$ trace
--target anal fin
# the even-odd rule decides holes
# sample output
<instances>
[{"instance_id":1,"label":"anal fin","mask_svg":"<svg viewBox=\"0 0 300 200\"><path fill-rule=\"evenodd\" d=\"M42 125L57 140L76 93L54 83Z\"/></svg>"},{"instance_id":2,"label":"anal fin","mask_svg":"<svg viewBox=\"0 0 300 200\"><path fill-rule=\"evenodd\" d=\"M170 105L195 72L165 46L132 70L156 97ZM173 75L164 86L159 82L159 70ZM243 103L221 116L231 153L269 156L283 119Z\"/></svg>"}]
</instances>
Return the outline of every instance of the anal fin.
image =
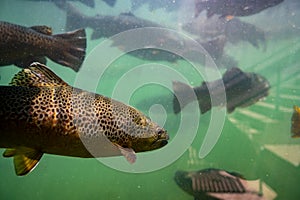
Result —
<instances>
[{"instance_id":1,"label":"anal fin","mask_svg":"<svg viewBox=\"0 0 300 200\"><path fill-rule=\"evenodd\" d=\"M15 171L18 176L22 176L25 175L34 169L36 165L37 165L43 154L43 153L40 152L34 149L26 147L17 147L19 148L11 149L6 149L4 153L3 154L4 157L14 157L14 163Z\"/></svg>"}]
</instances>

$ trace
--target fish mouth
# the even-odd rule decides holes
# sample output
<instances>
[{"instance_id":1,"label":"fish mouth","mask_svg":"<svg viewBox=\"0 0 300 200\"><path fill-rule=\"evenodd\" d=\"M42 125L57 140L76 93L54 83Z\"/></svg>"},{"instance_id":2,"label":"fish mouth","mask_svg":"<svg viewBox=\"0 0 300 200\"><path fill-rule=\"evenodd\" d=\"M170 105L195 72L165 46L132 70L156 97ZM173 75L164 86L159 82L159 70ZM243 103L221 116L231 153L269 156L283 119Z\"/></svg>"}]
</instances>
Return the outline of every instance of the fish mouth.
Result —
<instances>
[{"instance_id":1,"label":"fish mouth","mask_svg":"<svg viewBox=\"0 0 300 200\"><path fill-rule=\"evenodd\" d=\"M151 146L158 148L165 146L167 143L168 145L169 135L167 134L168 133L164 131L155 141L154 140Z\"/></svg>"},{"instance_id":2,"label":"fish mouth","mask_svg":"<svg viewBox=\"0 0 300 200\"><path fill-rule=\"evenodd\" d=\"M161 147L167 145L165 144L169 144L168 143L167 139L158 139L151 144L154 145L154 146L160 144L159 146Z\"/></svg>"}]
</instances>

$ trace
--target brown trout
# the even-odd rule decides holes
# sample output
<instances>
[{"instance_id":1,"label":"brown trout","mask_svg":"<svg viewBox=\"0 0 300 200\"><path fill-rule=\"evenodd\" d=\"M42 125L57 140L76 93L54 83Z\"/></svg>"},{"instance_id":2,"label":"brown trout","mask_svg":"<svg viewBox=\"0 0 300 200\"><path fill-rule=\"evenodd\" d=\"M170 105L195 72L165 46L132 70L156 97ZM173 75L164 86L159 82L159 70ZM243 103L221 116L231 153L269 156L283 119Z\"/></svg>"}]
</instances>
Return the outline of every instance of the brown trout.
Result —
<instances>
[{"instance_id":1,"label":"brown trout","mask_svg":"<svg viewBox=\"0 0 300 200\"><path fill-rule=\"evenodd\" d=\"M167 144L168 136L167 132L136 109L114 100L101 95L92 93L76 88L70 86L57 76L45 66L39 63L34 63L29 67L24 69L15 75L10 86L0 86L0 148L7 148L3 155L5 157L14 157L15 170L17 175L24 175L31 171L38 162L44 153L87 158L94 157L102 157L123 155L131 164L136 160L135 152L139 152L148 151L160 148Z\"/></svg>"},{"instance_id":2,"label":"brown trout","mask_svg":"<svg viewBox=\"0 0 300 200\"><path fill-rule=\"evenodd\" d=\"M207 17L210 17L214 15L214 14L221 15L221 17L232 16L248 16L259 13L260 12L268 8L273 7L279 4L285 0L230 0L195 0L195 16L197 17L202 11L206 10L207 12Z\"/></svg>"},{"instance_id":3,"label":"brown trout","mask_svg":"<svg viewBox=\"0 0 300 200\"><path fill-rule=\"evenodd\" d=\"M214 81L208 82L203 82L201 86L196 87L192 88L192 87L184 83L176 81L173 82L174 97L173 102L173 107L174 113L179 113L181 110L183 108L193 100L193 98L189 98L191 92L193 92L197 97L200 109L202 114L208 111L214 106L226 106L228 113L232 112L238 107L246 107L251 105L269 95L270 84L267 79L260 75L255 73L251 73L243 72L240 68L234 67L225 72L222 78ZM226 99L223 99L222 96L224 92L226 95ZM222 83L223 84L225 91L223 91ZM213 102L210 100L212 99L216 100Z\"/></svg>"},{"instance_id":4,"label":"brown trout","mask_svg":"<svg viewBox=\"0 0 300 200\"><path fill-rule=\"evenodd\" d=\"M20 67L26 67L33 62L37 61L46 64L46 57L50 58L53 61L62 65L69 67L75 71L79 71L81 65L85 57L86 41L85 29L80 29L62 34L52 35L52 31L50 27L42 26L26 27L6 22L0 21L0 66L9 65L13 64Z\"/></svg>"},{"instance_id":5,"label":"brown trout","mask_svg":"<svg viewBox=\"0 0 300 200\"><path fill-rule=\"evenodd\" d=\"M291 129L292 137L295 138L299 138L300 136L300 108L298 106L294 106L294 110L291 120Z\"/></svg>"},{"instance_id":6,"label":"brown trout","mask_svg":"<svg viewBox=\"0 0 300 200\"><path fill-rule=\"evenodd\" d=\"M104 37L110 37L119 33L132 29L148 27L162 27L161 25L156 23L149 20L143 19L136 16L131 13L122 13L118 16L108 15L101 15L97 14L96 16L87 16L82 13L75 7L69 3L64 6L67 13L66 26L66 30L71 30L79 28L91 28L93 31L91 37L92 40L98 39Z\"/></svg>"}]
</instances>

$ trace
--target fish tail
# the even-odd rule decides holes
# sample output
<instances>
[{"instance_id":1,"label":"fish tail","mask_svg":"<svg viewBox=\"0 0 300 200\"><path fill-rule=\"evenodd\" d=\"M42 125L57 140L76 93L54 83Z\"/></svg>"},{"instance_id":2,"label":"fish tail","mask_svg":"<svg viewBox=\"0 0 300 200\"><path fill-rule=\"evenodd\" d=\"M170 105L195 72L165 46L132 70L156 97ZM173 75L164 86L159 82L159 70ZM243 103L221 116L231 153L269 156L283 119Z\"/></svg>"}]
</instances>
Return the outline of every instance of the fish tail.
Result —
<instances>
[{"instance_id":1,"label":"fish tail","mask_svg":"<svg viewBox=\"0 0 300 200\"><path fill-rule=\"evenodd\" d=\"M179 113L189 102L190 104L192 98L194 94L193 88L186 84L178 81L173 81L173 90L174 94L173 103L173 110L175 114Z\"/></svg>"},{"instance_id":2,"label":"fish tail","mask_svg":"<svg viewBox=\"0 0 300 200\"><path fill-rule=\"evenodd\" d=\"M48 57L55 62L56 62L62 65L69 67L75 71L78 72L84 60L86 52L86 34L84 29L79 29L74 31L61 34L58 34L53 36L57 43L56 44L56 48L55 50L51 50L50 54Z\"/></svg>"}]
</instances>

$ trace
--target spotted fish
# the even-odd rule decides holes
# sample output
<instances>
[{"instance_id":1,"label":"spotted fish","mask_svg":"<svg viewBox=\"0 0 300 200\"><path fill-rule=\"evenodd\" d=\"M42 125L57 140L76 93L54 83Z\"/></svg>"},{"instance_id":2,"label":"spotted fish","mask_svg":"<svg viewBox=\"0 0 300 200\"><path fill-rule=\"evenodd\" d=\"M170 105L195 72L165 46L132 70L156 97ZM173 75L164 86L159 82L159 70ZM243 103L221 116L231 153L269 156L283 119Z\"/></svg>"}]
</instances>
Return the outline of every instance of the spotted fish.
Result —
<instances>
[{"instance_id":1,"label":"spotted fish","mask_svg":"<svg viewBox=\"0 0 300 200\"><path fill-rule=\"evenodd\" d=\"M300 136L300 108L298 106L294 106L294 110L291 120L291 129L292 137L295 138L299 138Z\"/></svg>"},{"instance_id":2,"label":"spotted fish","mask_svg":"<svg viewBox=\"0 0 300 200\"><path fill-rule=\"evenodd\" d=\"M98 14L95 16L87 16L82 13L75 7L68 2L65 7L67 13L66 26L66 30L71 30L81 28L91 28L93 31L91 35L92 40L98 39L104 37L110 37L117 34L128 30L147 27L162 27L161 25L156 23L149 20L143 19L138 17L131 13L122 13L118 16L112 15L102 15Z\"/></svg>"},{"instance_id":3,"label":"spotted fish","mask_svg":"<svg viewBox=\"0 0 300 200\"><path fill-rule=\"evenodd\" d=\"M61 34L52 35L52 28L45 26L26 27L6 22L0 21L0 66L10 65L13 64L20 67L26 67L33 62L39 61L44 64L46 63L46 57L50 58L53 61L62 65L69 67L75 71L79 71L81 65L85 57L86 41L85 29L81 29Z\"/></svg>"},{"instance_id":4,"label":"spotted fish","mask_svg":"<svg viewBox=\"0 0 300 200\"><path fill-rule=\"evenodd\" d=\"M87 158L94 157L102 157L124 155L127 160L132 164L136 158L135 152L139 152L148 151L160 148L167 144L168 136L167 132L136 109L114 100L101 95L92 93L76 88L71 87L44 65L38 63L34 63L16 74L11 82L11 86L0 86L0 148L7 148L3 155L5 157L14 157L15 170L17 175L24 175L31 171L39 161L44 153Z\"/></svg>"},{"instance_id":5,"label":"spotted fish","mask_svg":"<svg viewBox=\"0 0 300 200\"><path fill-rule=\"evenodd\" d=\"M202 11L206 10L207 12L207 17L210 17L215 14L221 15L222 17L229 16L249 16L260 12L266 9L277 5L284 1L285 0L195 0L195 16L197 17Z\"/></svg>"},{"instance_id":6,"label":"spotted fish","mask_svg":"<svg viewBox=\"0 0 300 200\"><path fill-rule=\"evenodd\" d=\"M228 172L224 170L211 168L202 170L189 172L183 171L177 171L175 175L175 181L179 187L189 194L194 196L196 200L215 200L219 199L228 200L261 200L265 199L262 195L258 188L251 187L249 183L253 181L248 181L243 178L240 174L233 172ZM252 182L258 182L257 180Z\"/></svg>"}]
</instances>

